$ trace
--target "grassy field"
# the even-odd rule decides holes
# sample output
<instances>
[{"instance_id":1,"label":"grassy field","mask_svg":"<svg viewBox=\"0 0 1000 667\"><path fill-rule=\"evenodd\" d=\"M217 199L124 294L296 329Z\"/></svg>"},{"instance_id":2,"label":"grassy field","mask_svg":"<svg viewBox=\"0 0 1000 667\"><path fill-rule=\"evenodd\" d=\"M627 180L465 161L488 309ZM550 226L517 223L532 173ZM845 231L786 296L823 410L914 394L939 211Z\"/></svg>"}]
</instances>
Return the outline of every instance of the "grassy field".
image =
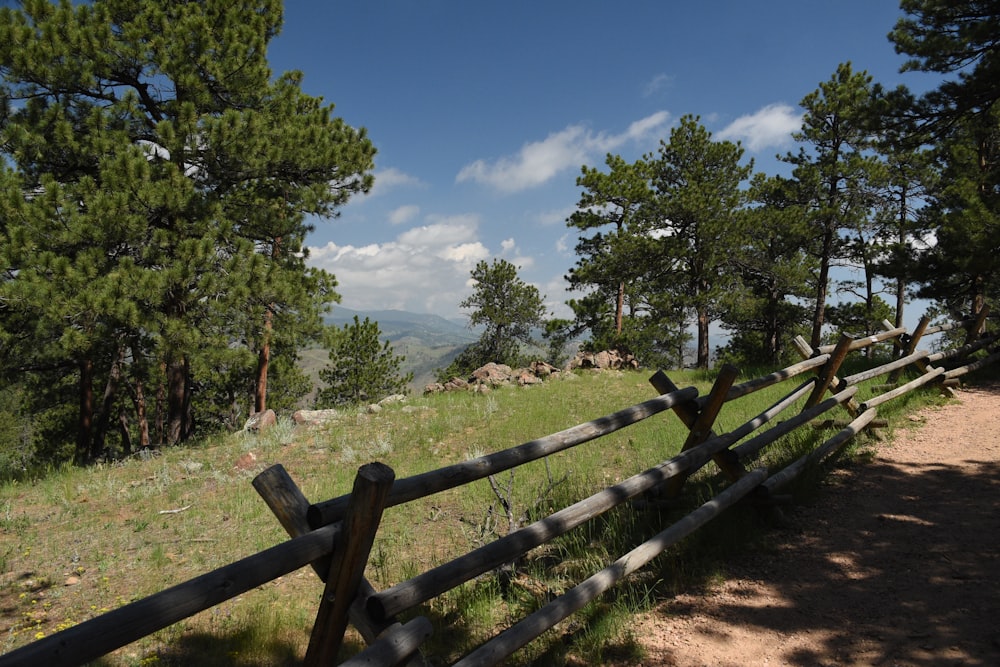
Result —
<instances>
[{"instance_id":1,"label":"grassy field","mask_svg":"<svg viewBox=\"0 0 1000 667\"><path fill-rule=\"evenodd\" d=\"M251 478L271 464L282 463L311 501L327 499L349 491L358 466L375 459L391 466L400 478L509 447L612 413L655 396L645 373L584 373L527 389L503 388L485 395L455 393L413 398L375 414L353 413L321 427L297 427L285 420L263 435L240 433L113 464L55 471L41 480L5 484L0 490L0 646L4 652L278 543L287 537L250 485ZM496 481L512 510L508 516L487 480L386 511L366 575L379 590L509 532L511 515L517 525L535 519L672 456L687 433L669 411L609 436L498 476ZM427 650L448 662L661 529L679 511L660 508L637 512L616 511L529 555L502 574L481 577L417 610L436 624ZM297 664L303 655L323 585L307 567L115 652L99 664L270 665ZM594 604L516 656L516 664L577 664L614 658L625 663L642 658L628 627L628 615L682 588L698 587L724 574L724 563L749 549L766 549L767 528L760 512L739 507L730 515L661 557L625 587ZM789 382L725 406L716 430L730 430L792 389ZM825 434L806 428L769 452L769 464L779 465ZM687 485L684 501L689 507L711 494L713 465ZM699 373L670 373L677 386L695 385L706 394L711 379ZM888 405L879 414L890 416L912 409L914 401L936 400L932 391ZM869 448L872 436L862 436L853 448ZM346 650L357 651L359 641L353 637Z\"/></svg>"}]
</instances>

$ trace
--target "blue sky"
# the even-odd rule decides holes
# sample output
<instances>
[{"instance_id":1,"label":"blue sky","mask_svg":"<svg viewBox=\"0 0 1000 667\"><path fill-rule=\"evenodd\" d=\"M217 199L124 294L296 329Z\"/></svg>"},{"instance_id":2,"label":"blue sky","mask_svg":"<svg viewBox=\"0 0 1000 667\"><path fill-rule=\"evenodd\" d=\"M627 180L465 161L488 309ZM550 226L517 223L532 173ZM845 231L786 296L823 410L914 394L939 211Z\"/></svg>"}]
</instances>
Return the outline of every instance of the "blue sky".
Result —
<instances>
[{"instance_id":1,"label":"blue sky","mask_svg":"<svg viewBox=\"0 0 1000 667\"><path fill-rule=\"evenodd\" d=\"M772 174L787 170L774 156L797 148L790 134L800 126L800 100L833 75L839 63L848 61L888 87L903 83L918 93L937 82L925 75L898 72L903 61L886 37L900 15L897 0L629 1L472 2L435 0L340 0L329 2L287 1L283 33L271 44L269 56L273 71L302 70L304 91L336 104L336 113L352 125L365 127L377 148L374 191L347 204L335 220L315 219L316 231L308 238L312 263L335 273L344 306L360 310L401 309L453 317L462 314L457 304L470 293L469 272L476 262L501 257L520 266L520 277L540 288L552 313L567 316L565 273L574 265L576 236L564 224L581 195L575 181L582 165L602 166L608 152L633 160L656 149L682 115L696 114L715 137L741 141L757 170Z\"/></svg>"}]
</instances>

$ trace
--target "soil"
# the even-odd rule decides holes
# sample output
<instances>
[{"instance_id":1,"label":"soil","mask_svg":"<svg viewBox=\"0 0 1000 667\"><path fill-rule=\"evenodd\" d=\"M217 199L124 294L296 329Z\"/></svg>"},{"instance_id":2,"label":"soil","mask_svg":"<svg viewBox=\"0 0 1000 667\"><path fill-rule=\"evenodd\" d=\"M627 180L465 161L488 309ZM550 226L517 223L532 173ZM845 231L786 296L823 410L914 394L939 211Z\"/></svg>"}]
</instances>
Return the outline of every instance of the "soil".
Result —
<instances>
[{"instance_id":1,"label":"soil","mask_svg":"<svg viewBox=\"0 0 1000 667\"><path fill-rule=\"evenodd\" d=\"M648 653L644 665L690 666L797 665L884 665L889 666L1000 665L1000 384L960 389L954 402L925 409L912 418L918 427L897 430L891 442L879 444L872 460L836 470L811 504L785 508L785 528L773 532L770 553L753 554L728 569L726 580L707 590L678 595L641 617L635 630Z\"/></svg>"}]
</instances>

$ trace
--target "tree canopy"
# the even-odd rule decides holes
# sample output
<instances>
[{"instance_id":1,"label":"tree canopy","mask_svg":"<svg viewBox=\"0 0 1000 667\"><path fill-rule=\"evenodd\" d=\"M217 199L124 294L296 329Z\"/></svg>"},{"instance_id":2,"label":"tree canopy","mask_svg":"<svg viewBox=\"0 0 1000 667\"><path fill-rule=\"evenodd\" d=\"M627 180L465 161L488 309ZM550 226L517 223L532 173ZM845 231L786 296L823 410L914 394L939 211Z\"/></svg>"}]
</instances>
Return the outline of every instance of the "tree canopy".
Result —
<instances>
[{"instance_id":1,"label":"tree canopy","mask_svg":"<svg viewBox=\"0 0 1000 667\"><path fill-rule=\"evenodd\" d=\"M327 385L319 390L316 403L321 408L360 404L366 402L375 402L393 394L406 394L408 384L413 380L413 373L401 374L400 367L406 358L395 354L389 341L380 341L379 325L366 317L362 322L356 314L352 323L346 323L342 329L334 327L327 330L325 346L329 351L329 364L320 371L320 379Z\"/></svg>"},{"instance_id":2,"label":"tree canopy","mask_svg":"<svg viewBox=\"0 0 1000 667\"><path fill-rule=\"evenodd\" d=\"M471 278L474 282L473 293L459 304L461 308L470 309L469 322L470 327L482 327L483 331L478 341L466 348L442 374L447 376L464 375L489 362L511 365L517 365L522 359L522 345L532 342L532 334L534 329L542 326L546 313L544 298L536 287L524 282L518 275L518 267L504 259L494 259L491 264L482 259L471 271Z\"/></svg>"},{"instance_id":3,"label":"tree canopy","mask_svg":"<svg viewBox=\"0 0 1000 667\"><path fill-rule=\"evenodd\" d=\"M140 444L179 442L193 433L197 412L217 413L205 400L249 403L265 388L271 350L294 356L301 341L319 333L319 314L336 296L333 276L305 266L306 216L331 216L352 195L371 188L374 149L364 130L347 126L323 100L302 93L300 72L271 74L266 47L282 26L282 3L278 0L176 2L163 0L98 0L84 4L25 0L20 9L0 8L0 94L4 107L0 136L3 164L0 174L0 342L6 381L45 386L29 394L35 411L54 410L47 435L62 440L73 433L77 459L94 458L104 449L111 415L118 414L124 447L138 431ZM76 418L71 421L64 407L70 394L77 394Z\"/></svg>"}]
</instances>

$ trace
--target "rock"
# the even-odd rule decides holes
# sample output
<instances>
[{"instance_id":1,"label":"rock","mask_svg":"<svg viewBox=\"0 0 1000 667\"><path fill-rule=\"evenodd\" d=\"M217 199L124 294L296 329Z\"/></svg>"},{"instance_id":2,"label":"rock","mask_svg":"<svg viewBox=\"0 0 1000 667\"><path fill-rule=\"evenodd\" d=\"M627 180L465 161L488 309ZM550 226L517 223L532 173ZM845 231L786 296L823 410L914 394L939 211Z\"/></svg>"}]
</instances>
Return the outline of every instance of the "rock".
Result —
<instances>
[{"instance_id":1,"label":"rock","mask_svg":"<svg viewBox=\"0 0 1000 667\"><path fill-rule=\"evenodd\" d=\"M381 399L378 403L378 405L383 406L402 402L406 402L406 396L403 394L393 394Z\"/></svg>"},{"instance_id":2,"label":"rock","mask_svg":"<svg viewBox=\"0 0 1000 667\"><path fill-rule=\"evenodd\" d=\"M512 369L508 366L504 364L499 364L491 362L472 372L472 379L480 384L487 384L493 386L504 384L510 382L512 375Z\"/></svg>"},{"instance_id":3,"label":"rock","mask_svg":"<svg viewBox=\"0 0 1000 667\"><path fill-rule=\"evenodd\" d=\"M257 463L257 456L252 452L247 452L238 458L234 465L234 468L239 471L247 471L256 467Z\"/></svg>"},{"instance_id":4,"label":"rock","mask_svg":"<svg viewBox=\"0 0 1000 667\"><path fill-rule=\"evenodd\" d=\"M324 410L299 410L294 413L292 419L297 424L314 425L318 425L323 423L340 417L340 413L334 409L326 409Z\"/></svg>"},{"instance_id":5,"label":"rock","mask_svg":"<svg viewBox=\"0 0 1000 667\"><path fill-rule=\"evenodd\" d=\"M78 576L69 576L65 581L65 586L71 586L79 584L80 580Z\"/></svg>"},{"instance_id":6,"label":"rock","mask_svg":"<svg viewBox=\"0 0 1000 667\"><path fill-rule=\"evenodd\" d=\"M589 352L579 352L567 365L567 371L577 368L603 370L614 370L631 369L636 371L639 367L638 361L632 354L623 354L616 350L606 350L595 353Z\"/></svg>"},{"instance_id":7,"label":"rock","mask_svg":"<svg viewBox=\"0 0 1000 667\"><path fill-rule=\"evenodd\" d=\"M555 374L559 374L559 369L554 366L543 361L535 361L530 364L529 369L536 377L543 379Z\"/></svg>"},{"instance_id":8,"label":"rock","mask_svg":"<svg viewBox=\"0 0 1000 667\"><path fill-rule=\"evenodd\" d=\"M380 412L384 409L381 404L369 404L366 409L367 413L371 414L375 414Z\"/></svg>"},{"instance_id":9,"label":"rock","mask_svg":"<svg viewBox=\"0 0 1000 667\"><path fill-rule=\"evenodd\" d=\"M518 369L515 374L515 380L519 386L525 386L539 384L543 383L543 380L538 377L528 369Z\"/></svg>"},{"instance_id":10,"label":"rock","mask_svg":"<svg viewBox=\"0 0 1000 667\"><path fill-rule=\"evenodd\" d=\"M450 388L457 389L467 389L469 385L467 381L461 378L457 377L453 377L444 384L446 389Z\"/></svg>"},{"instance_id":11,"label":"rock","mask_svg":"<svg viewBox=\"0 0 1000 667\"><path fill-rule=\"evenodd\" d=\"M256 413L249 417L244 426L244 431L250 431L258 433L262 432L276 425L277 421L276 415L273 410L269 409L262 412Z\"/></svg>"},{"instance_id":12,"label":"rock","mask_svg":"<svg viewBox=\"0 0 1000 667\"><path fill-rule=\"evenodd\" d=\"M446 390L444 385L440 383L432 383L426 385L423 391L424 395L430 394L441 393Z\"/></svg>"}]
</instances>

